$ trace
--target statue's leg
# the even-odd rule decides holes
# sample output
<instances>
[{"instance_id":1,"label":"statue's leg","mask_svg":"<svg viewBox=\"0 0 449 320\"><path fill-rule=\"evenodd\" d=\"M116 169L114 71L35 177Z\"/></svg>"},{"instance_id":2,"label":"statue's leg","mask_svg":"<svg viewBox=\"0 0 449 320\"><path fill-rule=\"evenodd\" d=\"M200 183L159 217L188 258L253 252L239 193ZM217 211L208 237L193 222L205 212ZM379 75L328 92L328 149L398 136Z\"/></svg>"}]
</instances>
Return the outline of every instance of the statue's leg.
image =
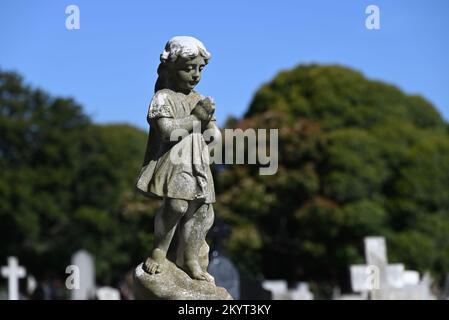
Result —
<instances>
[{"instance_id":1,"label":"statue's leg","mask_svg":"<svg viewBox=\"0 0 449 320\"><path fill-rule=\"evenodd\" d=\"M150 257L146 261L144 265L144 270L151 274L162 272L168 249L172 240L177 225L179 221L187 211L188 207L188 203L186 200L165 198L163 207L158 210L155 217L154 233L155 237L155 245Z\"/></svg>"},{"instance_id":2,"label":"statue's leg","mask_svg":"<svg viewBox=\"0 0 449 320\"><path fill-rule=\"evenodd\" d=\"M194 279L203 280L213 282L214 280L212 276L205 270L201 267L200 258L200 249L206 245L205 240L207 233L213 224L214 214L212 204L204 204L204 203L199 206L197 210L193 210L186 215L184 223L180 227L180 236L182 237L183 249L179 254L183 253L183 259L182 268Z\"/></svg>"},{"instance_id":3,"label":"statue's leg","mask_svg":"<svg viewBox=\"0 0 449 320\"><path fill-rule=\"evenodd\" d=\"M213 205L209 204L208 208L207 217L205 225L204 235L203 239L204 239L199 252L199 262L202 269L207 272L207 270L209 262L209 254L210 248L205 239L206 239L207 234L212 226L214 221L214 212Z\"/></svg>"}]
</instances>

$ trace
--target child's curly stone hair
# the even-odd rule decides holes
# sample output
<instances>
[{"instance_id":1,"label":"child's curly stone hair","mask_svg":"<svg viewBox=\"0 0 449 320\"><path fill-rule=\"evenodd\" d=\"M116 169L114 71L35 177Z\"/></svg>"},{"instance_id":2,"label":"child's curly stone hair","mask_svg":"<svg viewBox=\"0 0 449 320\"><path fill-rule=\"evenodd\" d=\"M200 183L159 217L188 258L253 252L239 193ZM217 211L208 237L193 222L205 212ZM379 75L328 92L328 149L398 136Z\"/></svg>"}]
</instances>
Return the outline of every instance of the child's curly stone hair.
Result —
<instances>
[{"instance_id":1,"label":"child's curly stone hair","mask_svg":"<svg viewBox=\"0 0 449 320\"><path fill-rule=\"evenodd\" d=\"M211 54L206 49L202 42L193 37L187 36L175 36L166 43L164 50L160 56L160 63L157 70L158 76L155 86L155 92L170 86L168 69L168 65L177 61L178 57L181 57L185 59L191 59L196 57L199 55L204 58L206 65L211 57Z\"/></svg>"}]
</instances>

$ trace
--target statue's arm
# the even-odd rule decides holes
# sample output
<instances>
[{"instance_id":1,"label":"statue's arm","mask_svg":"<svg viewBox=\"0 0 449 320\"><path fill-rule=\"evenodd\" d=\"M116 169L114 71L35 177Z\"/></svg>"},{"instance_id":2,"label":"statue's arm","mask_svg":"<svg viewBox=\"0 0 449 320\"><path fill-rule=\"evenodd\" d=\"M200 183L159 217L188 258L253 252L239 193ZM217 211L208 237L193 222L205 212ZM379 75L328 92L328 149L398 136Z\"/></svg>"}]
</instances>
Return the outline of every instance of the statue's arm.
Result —
<instances>
[{"instance_id":1,"label":"statue's arm","mask_svg":"<svg viewBox=\"0 0 449 320\"><path fill-rule=\"evenodd\" d=\"M179 118L175 119L173 118L161 117L152 121L155 121L160 133L162 140L166 141L170 141L170 136L174 130L184 130L189 133L193 131L194 122L201 121L194 115L192 114L184 118ZM152 124L150 120L150 125Z\"/></svg>"},{"instance_id":2,"label":"statue's arm","mask_svg":"<svg viewBox=\"0 0 449 320\"><path fill-rule=\"evenodd\" d=\"M209 148L211 148L221 141L222 136L221 133L220 129L217 127L216 122L215 120L208 122L206 129L207 135L205 138L206 142L207 143Z\"/></svg>"}]
</instances>

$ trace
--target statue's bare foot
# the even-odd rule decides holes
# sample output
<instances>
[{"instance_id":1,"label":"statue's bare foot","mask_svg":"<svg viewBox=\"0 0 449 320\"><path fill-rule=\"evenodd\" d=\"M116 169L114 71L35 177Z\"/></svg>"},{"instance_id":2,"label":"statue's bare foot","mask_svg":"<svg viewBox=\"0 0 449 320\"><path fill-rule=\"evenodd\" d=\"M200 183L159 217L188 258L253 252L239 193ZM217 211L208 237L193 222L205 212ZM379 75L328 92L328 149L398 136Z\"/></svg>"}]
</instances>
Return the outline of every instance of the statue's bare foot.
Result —
<instances>
[{"instance_id":1,"label":"statue's bare foot","mask_svg":"<svg viewBox=\"0 0 449 320\"><path fill-rule=\"evenodd\" d=\"M162 250L158 249L154 249L152 253L151 257L148 257L143 265L143 270L148 273L151 274L156 274L161 273L164 271L166 264L165 262L166 258L165 259L166 253Z\"/></svg>"},{"instance_id":2,"label":"statue's bare foot","mask_svg":"<svg viewBox=\"0 0 449 320\"><path fill-rule=\"evenodd\" d=\"M207 272L202 270L198 262L196 261L192 261L190 262L186 262L183 269L187 272L192 279L194 279L214 283L214 278Z\"/></svg>"}]
</instances>

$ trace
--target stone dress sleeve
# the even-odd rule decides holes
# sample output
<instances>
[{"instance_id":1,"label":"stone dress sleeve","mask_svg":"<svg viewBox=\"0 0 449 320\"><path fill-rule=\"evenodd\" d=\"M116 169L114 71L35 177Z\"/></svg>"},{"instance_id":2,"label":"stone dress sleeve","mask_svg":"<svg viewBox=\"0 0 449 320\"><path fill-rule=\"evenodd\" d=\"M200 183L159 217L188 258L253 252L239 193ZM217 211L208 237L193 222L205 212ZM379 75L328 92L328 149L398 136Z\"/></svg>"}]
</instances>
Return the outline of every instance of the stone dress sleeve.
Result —
<instances>
[{"instance_id":1,"label":"stone dress sleeve","mask_svg":"<svg viewBox=\"0 0 449 320\"><path fill-rule=\"evenodd\" d=\"M138 178L136 186L138 191L146 195L149 195L149 184L152 179L157 161L160 156L159 151L160 142L161 143L157 128L155 124L155 120L162 117L174 118L172 104L170 97L164 90L157 91L150 102L147 114L147 120L150 125L150 127L144 160L141 171Z\"/></svg>"},{"instance_id":2,"label":"stone dress sleeve","mask_svg":"<svg viewBox=\"0 0 449 320\"><path fill-rule=\"evenodd\" d=\"M154 96L150 104L147 117L148 121L152 119L156 119L161 117L174 118L173 110L172 106L172 102L168 93L163 90L159 90Z\"/></svg>"}]
</instances>

